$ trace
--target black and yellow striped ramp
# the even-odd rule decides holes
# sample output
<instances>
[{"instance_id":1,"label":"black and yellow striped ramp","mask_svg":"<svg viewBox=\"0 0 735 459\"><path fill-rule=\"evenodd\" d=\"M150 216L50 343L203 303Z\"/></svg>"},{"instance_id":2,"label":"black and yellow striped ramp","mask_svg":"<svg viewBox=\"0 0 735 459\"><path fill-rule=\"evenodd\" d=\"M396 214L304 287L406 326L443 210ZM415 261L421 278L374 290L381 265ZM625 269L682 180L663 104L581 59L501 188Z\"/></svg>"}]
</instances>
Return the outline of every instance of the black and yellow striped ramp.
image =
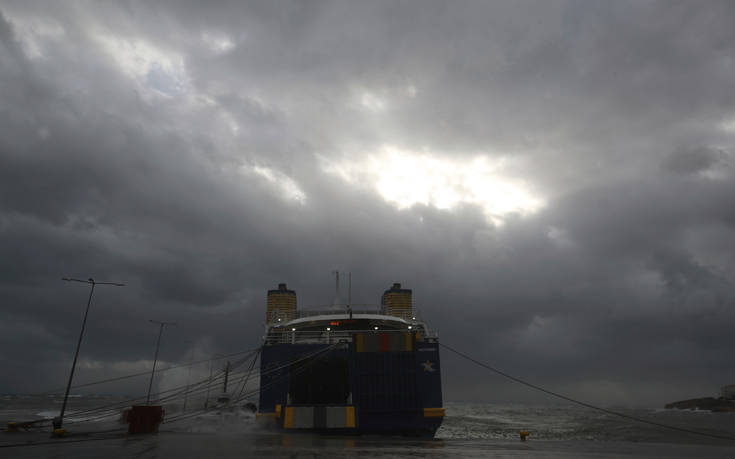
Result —
<instances>
[{"instance_id":1,"label":"black and yellow striped ramp","mask_svg":"<svg viewBox=\"0 0 735 459\"><path fill-rule=\"evenodd\" d=\"M288 429L336 429L353 428L357 427L356 423L355 406L285 406L283 417L284 415L283 428Z\"/></svg>"}]
</instances>

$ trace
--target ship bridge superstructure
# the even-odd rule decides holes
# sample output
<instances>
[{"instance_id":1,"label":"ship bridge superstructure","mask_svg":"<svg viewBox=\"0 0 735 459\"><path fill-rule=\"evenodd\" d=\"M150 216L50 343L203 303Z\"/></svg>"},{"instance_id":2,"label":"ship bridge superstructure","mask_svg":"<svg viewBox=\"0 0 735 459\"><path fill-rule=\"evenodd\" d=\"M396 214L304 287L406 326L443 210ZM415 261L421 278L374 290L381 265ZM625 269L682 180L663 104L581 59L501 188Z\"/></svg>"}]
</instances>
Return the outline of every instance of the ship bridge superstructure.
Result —
<instances>
[{"instance_id":1,"label":"ship bridge superstructure","mask_svg":"<svg viewBox=\"0 0 735 459\"><path fill-rule=\"evenodd\" d=\"M417 310L412 305L412 290L401 288L401 284L396 283L382 295L381 304L335 305L297 309L296 292L287 288L287 284L281 283L276 290L269 290L268 295L264 344L318 342L330 343L341 342L351 342L355 333L407 333L418 334L420 339L436 340L437 331L428 329Z\"/></svg>"},{"instance_id":2,"label":"ship bridge superstructure","mask_svg":"<svg viewBox=\"0 0 735 459\"><path fill-rule=\"evenodd\" d=\"M322 310L307 310L305 315L297 314L296 318L288 321L278 320L274 323L268 324L266 329L265 344L284 343L351 343L356 333L363 333L384 335L414 333L428 340L433 340L437 338L437 332L427 328L426 324L416 316L406 319L385 314L378 307L374 309L362 309L343 312L332 309Z\"/></svg>"}]
</instances>

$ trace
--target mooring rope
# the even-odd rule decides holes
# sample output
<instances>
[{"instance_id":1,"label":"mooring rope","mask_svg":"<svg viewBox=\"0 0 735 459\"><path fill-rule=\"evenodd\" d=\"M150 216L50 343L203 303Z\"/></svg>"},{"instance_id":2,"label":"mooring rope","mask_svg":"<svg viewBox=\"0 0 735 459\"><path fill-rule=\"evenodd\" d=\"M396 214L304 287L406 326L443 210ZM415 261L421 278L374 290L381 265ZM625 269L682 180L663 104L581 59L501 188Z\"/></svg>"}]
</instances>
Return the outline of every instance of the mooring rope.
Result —
<instances>
[{"instance_id":1,"label":"mooring rope","mask_svg":"<svg viewBox=\"0 0 735 459\"><path fill-rule=\"evenodd\" d=\"M300 356L297 360L289 362L274 369L270 372L289 367L296 363L314 358L305 365L291 373L291 375L287 374L282 375L274 380L265 385L247 392L239 396L233 402L238 403L250 396L258 393L263 389L276 385L288 377L299 374L315 363L317 361L336 348L341 343L336 343L328 347L323 348L311 353ZM199 416L205 413L221 409L222 408L216 407L207 408L187 413L183 413L172 417L163 421L164 424L176 422L181 420L188 419Z\"/></svg>"},{"instance_id":2,"label":"mooring rope","mask_svg":"<svg viewBox=\"0 0 735 459\"><path fill-rule=\"evenodd\" d=\"M585 407L630 420L655 426L671 430L707 437L726 440L735 441L735 437L731 436L704 432L690 429L657 422L615 411L581 401L550 390L516 377L482 362L445 344L439 343L440 346L473 363L513 381L539 391L553 396Z\"/></svg>"},{"instance_id":3,"label":"mooring rope","mask_svg":"<svg viewBox=\"0 0 735 459\"><path fill-rule=\"evenodd\" d=\"M252 352L259 351L260 347L223 355L214 356L206 359L202 359L182 364L173 365L155 370L156 374L183 367L188 367L215 360L221 360L225 358ZM145 371L141 372L102 380L100 380L84 383L71 386L71 389L76 389L111 382L137 377L150 375L152 371ZM43 392L37 395L52 395L64 390L64 388L60 388L49 391Z\"/></svg>"},{"instance_id":4,"label":"mooring rope","mask_svg":"<svg viewBox=\"0 0 735 459\"><path fill-rule=\"evenodd\" d=\"M74 412L70 417L82 415L82 414L89 415L96 412L116 412L109 414L105 414L100 416L79 420L71 420L66 424L74 424L101 419L107 417L119 415L119 413L114 411L131 403L145 399L145 395L130 399L119 401L109 404ZM151 394L152 396L157 397L164 394L170 394L165 397L159 399L159 401L167 401L181 396L185 391L186 385L182 385L177 387ZM234 363L230 368L236 368L240 365L248 360L251 356L246 356ZM198 386L209 382L207 378L189 385L193 389ZM211 382L215 382L224 378L224 371L217 374ZM230 355L237 355L246 352L255 353L256 349L235 353ZM202 393L205 390L201 389Z\"/></svg>"}]
</instances>

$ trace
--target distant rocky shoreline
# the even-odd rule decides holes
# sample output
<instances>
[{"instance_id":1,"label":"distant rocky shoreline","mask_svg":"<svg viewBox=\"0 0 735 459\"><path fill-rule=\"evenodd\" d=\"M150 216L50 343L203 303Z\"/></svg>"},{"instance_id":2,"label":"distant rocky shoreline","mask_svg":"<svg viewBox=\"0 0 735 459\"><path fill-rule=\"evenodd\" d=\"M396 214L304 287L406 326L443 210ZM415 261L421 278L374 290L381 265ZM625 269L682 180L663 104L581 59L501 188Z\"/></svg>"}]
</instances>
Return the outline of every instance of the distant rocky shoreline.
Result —
<instances>
[{"instance_id":1,"label":"distant rocky shoreline","mask_svg":"<svg viewBox=\"0 0 735 459\"><path fill-rule=\"evenodd\" d=\"M667 409L705 410L713 412L735 412L735 400L729 400L722 397L717 398L711 397L703 397L679 401L671 403L665 405L666 410Z\"/></svg>"}]
</instances>

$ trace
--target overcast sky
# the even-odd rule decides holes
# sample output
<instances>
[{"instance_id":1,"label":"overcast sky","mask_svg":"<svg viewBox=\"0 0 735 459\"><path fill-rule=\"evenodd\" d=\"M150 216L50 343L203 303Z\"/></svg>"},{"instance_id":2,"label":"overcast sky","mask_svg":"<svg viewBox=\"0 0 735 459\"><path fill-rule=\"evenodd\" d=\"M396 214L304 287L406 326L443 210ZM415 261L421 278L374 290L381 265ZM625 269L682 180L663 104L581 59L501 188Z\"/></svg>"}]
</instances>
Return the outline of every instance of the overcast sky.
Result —
<instances>
[{"instance_id":1,"label":"overcast sky","mask_svg":"<svg viewBox=\"0 0 735 459\"><path fill-rule=\"evenodd\" d=\"M334 296L332 271L352 272L354 302L375 304L394 281L414 290L414 301L443 342L524 379L592 402L654 406L677 399L716 394L720 386L735 381L735 4L731 2L571 1L201 2L1 2L0 12L0 393L46 391L65 386L89 288L59 280L63 276L122 282L127 286L96 288L76 382L149 369L158 330L148 319L177 321L164 335L161 355L166 362L182 362L192 346L203 352L232 352L257 347L263 330L266 291L283 281L297 291L300 307L330 303ZM442 352L445 400L549 401ZM145 380L136 386L97 389L143 393Z\"/></svg>"}]
</instances>

